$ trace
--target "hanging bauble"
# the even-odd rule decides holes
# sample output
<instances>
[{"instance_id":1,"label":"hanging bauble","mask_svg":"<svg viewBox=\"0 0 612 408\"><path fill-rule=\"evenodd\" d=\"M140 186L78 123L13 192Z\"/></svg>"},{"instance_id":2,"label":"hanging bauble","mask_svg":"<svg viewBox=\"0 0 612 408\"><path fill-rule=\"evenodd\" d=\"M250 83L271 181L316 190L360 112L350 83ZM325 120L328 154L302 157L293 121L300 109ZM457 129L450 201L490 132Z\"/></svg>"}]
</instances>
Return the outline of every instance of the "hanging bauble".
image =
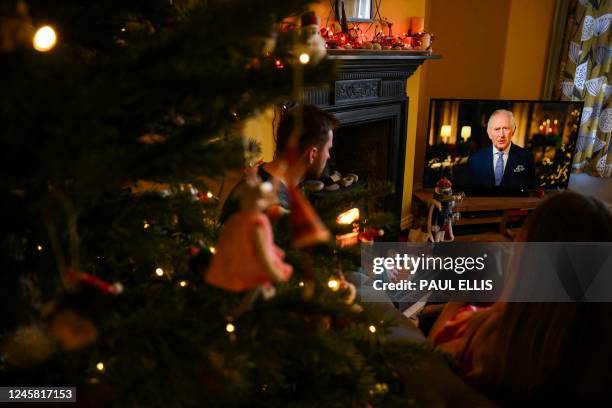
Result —
<instances>
[{"instance_id":1,"label":"hanging bauble","mask_svg":"<svg viewBox=\"0 0 612 408\"><path fill-rule=\"evenodd\" d=\"M15 332L6 336L0 346L0 356L7 367L17 367L26 368L40 363L48 359L55 351L53 342L46 331L39 326L35 325L25 326L17 328Z\"/></svg>"},{"instance_id":2,"label":"hanging bauble","mask_svg":"<svg viewBox=\"0 0 612 408\"><path fill-rule=\"evenodd\" d=\"M98 330L91 320L84 317L74 310L70 309L62 309L55 313L49 326L49 333L64 350L71 351L77 350L94 343L98 336Z\"/></svg>"}]
</instances>

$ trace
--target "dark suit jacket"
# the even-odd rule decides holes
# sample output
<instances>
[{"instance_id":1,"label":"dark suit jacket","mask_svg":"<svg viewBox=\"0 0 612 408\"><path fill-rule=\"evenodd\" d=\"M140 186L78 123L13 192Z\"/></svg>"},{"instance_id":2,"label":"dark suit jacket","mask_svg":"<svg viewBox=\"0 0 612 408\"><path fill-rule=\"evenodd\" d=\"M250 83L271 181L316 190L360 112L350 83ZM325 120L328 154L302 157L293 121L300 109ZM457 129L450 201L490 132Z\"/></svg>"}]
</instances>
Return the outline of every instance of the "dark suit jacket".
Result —
<instances>
[{"instance_id":1,"label":"dark suit jacket","mask_svg":"<svg viewBox=\"0 0 612 408\"><path fill-rule=\"evenodd\" d=\"M536 186L534 159L531 152L512 143L511 146L501 183L497 188L495 185L495 178L493 164L493 149L491 145L485 147L470 155L468 162L467 179L464 181L467 187L473 189L495 189L511 191L515 191L532 188Z\"/></svg>"}]
</instances>

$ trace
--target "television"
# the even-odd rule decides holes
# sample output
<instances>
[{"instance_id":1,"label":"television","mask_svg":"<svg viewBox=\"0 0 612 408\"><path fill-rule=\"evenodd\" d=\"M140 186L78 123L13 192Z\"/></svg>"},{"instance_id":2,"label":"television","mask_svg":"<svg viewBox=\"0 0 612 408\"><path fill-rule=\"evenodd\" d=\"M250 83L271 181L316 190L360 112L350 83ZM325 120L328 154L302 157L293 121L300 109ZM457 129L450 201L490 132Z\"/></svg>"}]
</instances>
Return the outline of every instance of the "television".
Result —
<instances>
[{"instance_id":1,"label":"television","mask_svg":"<svg viewBox=\"0 0 612 408\"><path fill-rule=\"evenodd\" d=\"M423 183L424 188L434 187L440 178L447 177L456 189L472 195L527 195L536 189L562 190L567 188L584 102L564 101L450 99L431 99L430 103Z\"/></svg>"}]
</instances>

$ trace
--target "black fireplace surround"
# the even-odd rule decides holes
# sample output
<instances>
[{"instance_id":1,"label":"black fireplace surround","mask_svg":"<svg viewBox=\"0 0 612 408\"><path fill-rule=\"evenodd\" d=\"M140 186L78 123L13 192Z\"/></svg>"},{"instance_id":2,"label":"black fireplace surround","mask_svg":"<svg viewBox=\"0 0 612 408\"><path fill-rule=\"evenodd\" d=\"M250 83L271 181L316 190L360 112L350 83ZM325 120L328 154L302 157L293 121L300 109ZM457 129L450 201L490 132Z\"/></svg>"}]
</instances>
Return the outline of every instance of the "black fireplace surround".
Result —
<instances>
[{"instance_id":1,"label":"black fireplace surround","mask_svg":"<svg viewBox=\"0 0 612 408\"><path fill-rule=\"evenodd\" d=\"M335 133L333 156L345 157L350 163L338 162L339 168L343 166L358 174L371 174L372 168L379 168L378 178L389 181L395 186L395 193L385 200L384 209L400 216L403 191L408 103L406 92L406 81L425 60L441 58L428 52L409 51L328 50L327 58L337 60L339 65L339 72L334 82L325 87L309 88L305 90L305 102L314 104L335 115L340 122L340 126ZM355 156L364 157L374 163L362 163L344 151L349 145ZM380 152L383 157L364 156L362 153ZM367 125L356 131L360 125ZM372 146L374 140L378 145Z\"/></svg>"}]
</instances>

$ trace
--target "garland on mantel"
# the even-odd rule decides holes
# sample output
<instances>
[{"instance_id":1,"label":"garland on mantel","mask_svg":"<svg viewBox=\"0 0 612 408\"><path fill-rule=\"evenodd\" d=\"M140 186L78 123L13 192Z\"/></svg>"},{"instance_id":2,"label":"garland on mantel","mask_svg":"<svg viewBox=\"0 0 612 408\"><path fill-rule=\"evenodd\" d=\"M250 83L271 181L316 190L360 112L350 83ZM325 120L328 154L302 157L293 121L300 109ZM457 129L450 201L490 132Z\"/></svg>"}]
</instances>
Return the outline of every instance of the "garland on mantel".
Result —
<instances>
[{"instance_id":1,"label":"garland on mantel","mask_svg":"<svg viewBox=\"0 0 612 408\"><path fill-rule=\"evenodd\" d=\"M392 32L392 23L387 22L388 28L388 32L386 36L381 28L370 35L361 30L357 24L353 25L346 33L339 30L335 32L332 28L328 27L321 28L320 32L326 43L327 49L359 49L382 50L431 50L434 35L426 32L406 33L400 35L394 36Z\"/></svg>"}]
</instances>

